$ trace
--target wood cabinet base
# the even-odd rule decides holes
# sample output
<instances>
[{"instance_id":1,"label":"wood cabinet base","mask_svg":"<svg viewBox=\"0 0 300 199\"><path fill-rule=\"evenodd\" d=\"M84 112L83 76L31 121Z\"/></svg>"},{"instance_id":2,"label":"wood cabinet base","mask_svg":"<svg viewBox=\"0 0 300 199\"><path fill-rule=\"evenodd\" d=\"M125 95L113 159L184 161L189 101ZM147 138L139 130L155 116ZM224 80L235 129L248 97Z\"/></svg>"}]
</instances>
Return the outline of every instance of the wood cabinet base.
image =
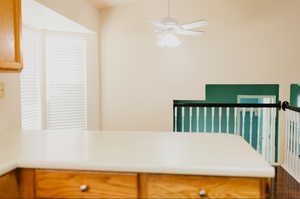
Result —
<instances>
[{"instance_id":1,"label":"wood cabinet base","mask_svg":"<svg viewBox=\"0 0 300 199\"><path fill-rule=\"evenodd\" d=\"M17 176L15 171L13 172L11 172L5 175L0 177L0 199L14 199L19 198L19 194L17 180Z\"/></svg>"},{"instance_id":2,"label":"wood cabinet base","mask_svg":"<svg viewBox=\"0 0 300 199\"><path fill-rule=\"evenodd\" d=\"M78 171L50 170L32 169L19 169L16 173L18 174L20 198L27 199L31 199L38 198L42 199L51 198L71 199L80 198L109 198L132 199L137 198L152 199L171 198L169 199L190 198L237 199L246 199L268 198L271 183L271 179L263 178L222 177L204 176L176 175L156 174L118 173L100 172ZM1 193L1 182L0 178L0 195ZM9 184L15 184L11 180Z\"/></svg>"}]
</instances>

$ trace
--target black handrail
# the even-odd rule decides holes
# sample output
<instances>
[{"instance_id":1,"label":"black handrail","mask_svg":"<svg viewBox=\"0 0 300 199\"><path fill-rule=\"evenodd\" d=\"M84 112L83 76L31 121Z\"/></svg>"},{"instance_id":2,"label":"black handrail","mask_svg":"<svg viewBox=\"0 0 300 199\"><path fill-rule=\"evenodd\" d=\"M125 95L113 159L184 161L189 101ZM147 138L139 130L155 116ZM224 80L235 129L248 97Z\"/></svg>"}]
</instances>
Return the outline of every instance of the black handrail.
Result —
<instances>
[{"instance_id":1,"label":"black handrail","mask_svg":"<svg viewBox=\"0 0 300 199\"><path fill-rule=\"evenodd\" d=\"M285 101L282 103L282 109L283 111L290 110L300 113L300 108L298 107L290 106L289 102Z\"/></svg>"},{"instance_id":2,"label":"black handrail","mask_svg":"<svg viewBox=\"0 0 300 199\"><path fill-rule=\"evenodd\" d=\"M174 102L174 107L211 107L234 108L276 108L281 109L281 106L282 108L281 102L269 104L250 104L244 103L246 104L240 103L189 103L179 102L175 102L176 100Z\"/></svg>"}]
</instances>

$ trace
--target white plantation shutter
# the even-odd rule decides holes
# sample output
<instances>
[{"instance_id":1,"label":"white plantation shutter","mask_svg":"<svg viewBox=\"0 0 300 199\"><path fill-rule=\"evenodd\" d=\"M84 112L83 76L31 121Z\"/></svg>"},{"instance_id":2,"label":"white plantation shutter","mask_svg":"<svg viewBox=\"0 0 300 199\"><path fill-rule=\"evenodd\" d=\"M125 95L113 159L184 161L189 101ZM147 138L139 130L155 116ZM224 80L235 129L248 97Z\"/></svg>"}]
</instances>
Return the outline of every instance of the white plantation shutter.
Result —
<instances>
[{"instance_id":1,"label":"white plantation shutter","mask_svg":"<svg viewBox=\"0 0 300 199\"><path fill-rule=\"evenodd\" d=\"M86 41L83 37L66 34L59 34L51 33L46 35L46 40L45 45L47 86L47 129L87 129L87 110L86 87L86 74L85 70L86 66Z\"/></svg>"},{"instance_id":2,"label":"white plantation shutter","mask_svg":"<svg viewBox=\"0 0 300 199\"><path fill-rule=\"evenodd\" d=\"M24 68L21 74L21 110L22 124L22 128L26 130L37 130L41 129L41 99L40 78L41 70L40 72L41 64L41 50L40 46L41 34L38 32L27 28L23 28L23 38L27 38L23 40L23 49L24 47L23 56Z\"/></svg>"}]
</instances>

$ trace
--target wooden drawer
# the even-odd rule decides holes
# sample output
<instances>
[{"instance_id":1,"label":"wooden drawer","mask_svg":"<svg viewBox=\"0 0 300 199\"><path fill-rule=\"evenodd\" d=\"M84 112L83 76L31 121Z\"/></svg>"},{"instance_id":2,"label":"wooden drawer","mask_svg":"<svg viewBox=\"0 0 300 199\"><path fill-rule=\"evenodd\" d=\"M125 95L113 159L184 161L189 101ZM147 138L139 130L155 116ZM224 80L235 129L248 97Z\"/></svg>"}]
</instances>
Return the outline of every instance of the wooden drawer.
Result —
<instances>
[{"instance_id":1,"label":"wooden drawer","mask_svg":"<svg viewBox=\"0 0 300 199\"><path fill-rule=\"evenodd\" d=\"M91 199L96 198L137 198L138 194L137 174L111 173L87 172L65 171L37 170L36 173L36 198L62 198L67 199L71 198L75 199L82 198L87 198ZM88 186L88 189L82 192L79 188L83 185Z\"/></svg>"},{"instance_id":2,"label":"wooden drawer","mask_svg":"<svg viewBox=\"0 0 300 199\"><path fill-rule=\"evenodd\" d=\"M175 199L184 198L202 198L225 199L251 199L266 198L268 179L248 178L218 177L195 176L173 175L162 175L146 174L142 174L140 182L141 182L141 197L144 198L158 199L159 198L177 198ZM205 196L200 196L200 191L205 191Z\"/></svg>"}]
</instances>

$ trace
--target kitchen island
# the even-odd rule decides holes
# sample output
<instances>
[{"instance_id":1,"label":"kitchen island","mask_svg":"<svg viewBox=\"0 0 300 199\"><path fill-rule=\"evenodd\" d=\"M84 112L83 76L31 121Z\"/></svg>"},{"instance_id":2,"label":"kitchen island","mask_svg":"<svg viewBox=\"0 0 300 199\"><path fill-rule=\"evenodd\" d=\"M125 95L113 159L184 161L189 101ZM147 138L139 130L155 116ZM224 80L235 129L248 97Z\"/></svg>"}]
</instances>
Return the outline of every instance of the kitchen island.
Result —
<instances>
[{"instance_id":1,"label":"kitchen island","mask_svg":"<svg viewBox=\"0 0 300 199\"><path fill-rule=\"evenodd\" d=\"M103 132L45 131L28 131L2 135L6 138L1 140L0 151L0 174L3 175L18 168L17 175L21 175L21 192L27 196L42 198L183 198L266 198L270 187L270 180L275 174L274 168L269 164L239 136L224 134L186 133L188 134L165 132ZM22 185L26 186L32 184L31 193L23 193Z\"/></svg>"}]
</instances>

